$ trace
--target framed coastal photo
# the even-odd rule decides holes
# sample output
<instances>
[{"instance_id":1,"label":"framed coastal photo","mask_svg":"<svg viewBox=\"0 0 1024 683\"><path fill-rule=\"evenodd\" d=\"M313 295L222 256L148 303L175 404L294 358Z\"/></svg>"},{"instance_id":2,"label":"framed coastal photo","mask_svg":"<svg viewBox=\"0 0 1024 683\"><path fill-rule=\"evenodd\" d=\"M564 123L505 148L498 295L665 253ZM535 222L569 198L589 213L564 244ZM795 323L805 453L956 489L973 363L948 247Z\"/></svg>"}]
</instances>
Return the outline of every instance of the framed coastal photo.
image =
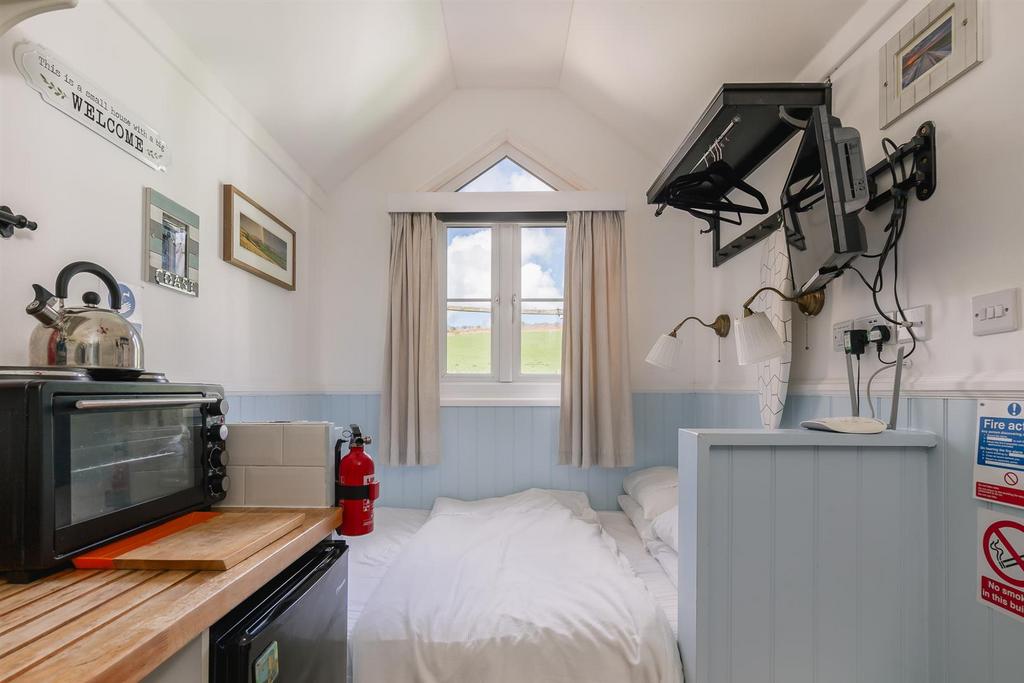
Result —
<instances>
[{"instance_id":1,"label":"framed coastal photo","mask_svg":"<svg viewBox=\"0 0 1024 683\"><path fill-rule=\"evenodd\" d=\"M282 221L269 212L233 185L223 185L223 260L292 292L296 289L296 233Z\"/></svg>"},{"instance_id":2,"label":"framed coastal photo","mask_svg":"<svg viewBox=\"0 0 1024 683\"><path fill-rule=\"evenodd\" d=\"M880 95L879 111L880 125L883 129L980 62L983 54L980 16L978 10L978 0L934 0L880 49L879 89Z\"/></svg>"},{"instance_id":3,"label":"framed coastal photo","mask_svg":"<svg viewBox=\"0 0 1024 683\"><path fill-rule=\"evenodd\" d=\"M145 216L143 221L144 239L144 270L147 281L178 292L195 297L199 297L199 251L200 223L198 215L151 188L146 187L144 197Z\"/></svg>"}]
</instances>

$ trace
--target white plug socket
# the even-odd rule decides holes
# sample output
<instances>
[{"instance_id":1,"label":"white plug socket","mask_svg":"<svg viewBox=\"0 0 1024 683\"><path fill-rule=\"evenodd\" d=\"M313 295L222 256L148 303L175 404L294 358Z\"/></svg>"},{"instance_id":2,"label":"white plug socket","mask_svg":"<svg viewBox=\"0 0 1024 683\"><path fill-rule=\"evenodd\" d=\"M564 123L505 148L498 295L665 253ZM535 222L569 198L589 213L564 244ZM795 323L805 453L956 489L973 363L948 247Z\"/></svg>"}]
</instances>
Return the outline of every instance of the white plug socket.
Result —
<instances>
[{"instance_id":1,"label":"white plug socket","mask_svg":"<svg viewBox=\"0 0 1024 683\"><path fill-rule=\"evenodd\" d=\"M892 346L898 343L896 337L897 335L896 326L877 313L870 316L859 318L854 321L854 329L870 331L873 327L882 327L888 329L889 333L889 340L882 345L884 346ZM886 313L891 318L896 319L892 313Z\"/></svg>"},{"instance_id":2,"label":"white plug socket","mask_svg":"<svg viewBox=\"0 0 1024 683\"><path fill-rule=\"evenodd\" d=\"M848 331L853 329L853 321L848 320L833 324L832 338L834 351L845 352L844 332Z\"/></svg>"},{"instance_id":3,"label":"white plug socket","mask_svg":"<svg viewBox=\"0 0 1024 683\"><path fill-rule=\"evenodd\" d=\"M931 305L924 305L903 310L907 319L912 325L914 336L919 342L928 341L932 337ZM898 343L911 343L912 339L909 332L904 326L899 329Z\"/></svg>"}]
</instances>

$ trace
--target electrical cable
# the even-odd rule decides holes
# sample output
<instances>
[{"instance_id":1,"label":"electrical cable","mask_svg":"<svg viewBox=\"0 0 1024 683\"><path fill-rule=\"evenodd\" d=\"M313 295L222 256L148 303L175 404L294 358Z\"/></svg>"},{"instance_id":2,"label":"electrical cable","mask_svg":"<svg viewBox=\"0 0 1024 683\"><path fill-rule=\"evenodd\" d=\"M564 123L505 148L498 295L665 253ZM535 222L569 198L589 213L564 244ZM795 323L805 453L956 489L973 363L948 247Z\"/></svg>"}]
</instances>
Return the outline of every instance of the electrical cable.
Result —
<instances>
[{"instance_id":1,"label":"electrical cable","mask_svg":"<svg viewBox=\"0 0 1024 683\"><path fill-rule=\"evenodd\" d=\"M884 365L873 373L867 381L866 392L867 399L872 418L876 418L876 415L872 401L871 392L872 383L877 376L886 370L893 369L897 363L894 362L889 364Z\"/></svg>"},{"instance_id":2,"label":"electrical cable","mask_svg":"<svg viewBox=\"0 0 1024 683\"><path fill-rule=\"evenodd\" d=\"M860 270L851 265L846 268L856 273L864 284L869 290L873 289L873 285L868 282L866 278Z\"/></svg>"},{"instance_id":3,"label":"electrical cable","mask_svg":"<svg viewBox=\"0 0 1024 683\"><path fill-rule=\"evenodd\" d=\"M878 261L873 279L869 282L867 277L857 267L847 266L849 270L856 272L862 282L871 292L873 304L878 314L886 321L898 328L905 329L911 338L912 346L904 358L909 358L917 349L917 340L898 294L899 268L899 245L906 226L908 198L908 192L900 185L906 182L908 176L904 164L896 158L900 152L899 147L888 137L882 139L882 150L888 162L888 166L893 185L890 191L893 205L889 220L883 229L886 239L882 248L876 253L862 255ZM892 288L894 301L897 313L892 317L884 311L878 297L885 288L885 266L891 260L893 268ZM878 359L887 367L894 365L895 361L884 361L879 350ZM916 172L916 161L910 172ZM898 330L895 338L899 340Z\"/></svg>"}]
</instances>

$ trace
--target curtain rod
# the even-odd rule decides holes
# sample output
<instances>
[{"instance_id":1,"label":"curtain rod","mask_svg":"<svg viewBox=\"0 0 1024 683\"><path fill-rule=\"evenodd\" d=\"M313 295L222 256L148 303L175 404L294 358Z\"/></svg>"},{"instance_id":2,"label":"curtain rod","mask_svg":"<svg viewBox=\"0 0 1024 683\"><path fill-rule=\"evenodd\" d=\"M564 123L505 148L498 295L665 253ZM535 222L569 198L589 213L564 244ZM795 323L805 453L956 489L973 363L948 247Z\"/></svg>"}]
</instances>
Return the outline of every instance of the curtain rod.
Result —
<instances>
[{"instance_id":1,"label":"curtain rod","mask_svg":"<svg viewBox=\"0 0 1024 683\"><path fill-rule=\"evenodd\" d=\"M617 192L560 191L542 192L496 192L478 193L438 192L392 193L387 196L387 212L474 213L515 212L621 211L626 209L626 194Z\"/></svg>"},{"instance_id":2,"label":"curtain rod","mask_svg":"<svg viewBox=\"0 0 1024 683\"><path fill-rule=\"evenodd\" d=\"M549 211L520 211L516 212L435 212L435 217L444 222L470 222L474 221L485 222L556 222L563 223L567 221L567 212Z\"/></svg>"}]
</instances>

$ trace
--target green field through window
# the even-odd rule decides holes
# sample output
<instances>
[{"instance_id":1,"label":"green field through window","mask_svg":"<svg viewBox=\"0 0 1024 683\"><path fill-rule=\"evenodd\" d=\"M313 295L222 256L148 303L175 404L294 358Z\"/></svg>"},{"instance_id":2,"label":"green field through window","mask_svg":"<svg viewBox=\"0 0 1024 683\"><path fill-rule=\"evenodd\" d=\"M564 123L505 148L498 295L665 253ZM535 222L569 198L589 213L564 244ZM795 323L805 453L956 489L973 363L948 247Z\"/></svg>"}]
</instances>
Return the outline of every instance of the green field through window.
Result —
<instances>
[{"instance_id":1,"label":"green field through window","mask_svg":"<svg viewBox=\"0 0 1024 683\"><path fill-rule=\"evenodd\" d=\"M455 330L449 329L447 336L447 372L451 374L490 374L490 350L491 338L489 330ZM522 373L527 374L559 374L560 370L562 332L550 329L533 330L525 326L522 333Z\"/></svg>"}]
</instances>

